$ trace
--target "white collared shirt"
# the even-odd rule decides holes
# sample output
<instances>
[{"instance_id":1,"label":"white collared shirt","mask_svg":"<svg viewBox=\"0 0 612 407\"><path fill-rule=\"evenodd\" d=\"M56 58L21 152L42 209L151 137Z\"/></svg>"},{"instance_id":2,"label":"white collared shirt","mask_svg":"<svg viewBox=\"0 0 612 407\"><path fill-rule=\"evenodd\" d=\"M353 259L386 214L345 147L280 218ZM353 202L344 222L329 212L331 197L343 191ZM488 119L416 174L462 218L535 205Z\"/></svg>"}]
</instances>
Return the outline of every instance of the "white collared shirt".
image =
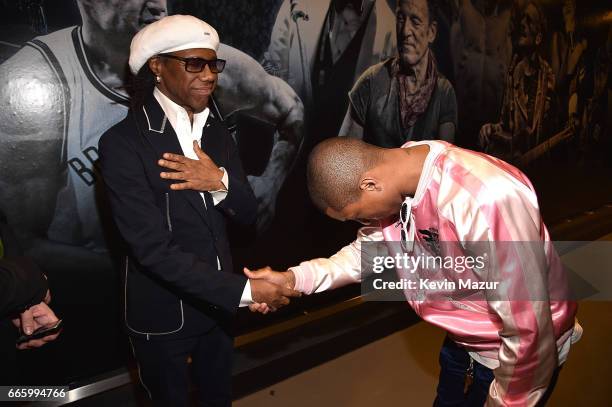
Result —
<instances>
[{"instance_id":1,"label":"white collared shirt","mask_svg":"<svg viewBox=\"0 0 612 407\"><path fill-rule=\"evenodd\" d=\"M185 157L196 160L199 160L193 148L193 141L197 140L201 148L201 137L204 137L202 130L206 125L210 111L207 106L202 112L193 114L193 126L191 123L188 115L185 109L171 100L155 86L153 93L173 128L176 134L182 150ZM228 189L228 175L224 168L220 167L223 172L221 181L225 188L222 190L210 191L215 206L227 197ZM205 205L204 194L200 193Z\"/></svg>"},{"instance_id":2,"label":"white collared shirt","mask_svg":"<svg viewBox=\"0 0 612 407\"><path fill-rule=\"evenodd\" d=\"M154 96L160 105L176 134L184 156L191 159L199 160L193 148L193 141L197 140L201 148L201 140L204 136L203 130L207 124L206 124L210 111L208 107L199 113L194 113L193 118L193 126L190 120L186 110L182 107L174 102L155 87L153 92ZM228 193L229 177L227 171L222 167L219 168L224 172L221 181L225 189L213 191L209 191L212 197L215 206L226 198ZM240 307L248 306L253 303L249 280L247 280L240 302ZM199 192L205 205L204 193ZM217 261L218 269L221 268L218 256Z\"/></svg>"}]
</instances>

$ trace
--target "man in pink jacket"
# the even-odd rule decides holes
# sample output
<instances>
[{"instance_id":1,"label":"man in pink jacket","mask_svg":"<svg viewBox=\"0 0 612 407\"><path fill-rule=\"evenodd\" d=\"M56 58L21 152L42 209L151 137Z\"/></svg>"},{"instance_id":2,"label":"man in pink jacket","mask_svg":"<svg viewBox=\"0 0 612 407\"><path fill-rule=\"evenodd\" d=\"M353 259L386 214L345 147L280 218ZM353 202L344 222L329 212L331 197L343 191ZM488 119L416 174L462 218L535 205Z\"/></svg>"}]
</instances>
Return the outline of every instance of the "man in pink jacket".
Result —
<instances>
[{"instance_id":1,"label":"man in pink jacket","mask_svg":"<svg viewBox=\"0 0 612 407\"><path fill-rule=\"evenodd\" d=\"M405 254L417 259L426 255L454 260L472 254L479 259L461 270L440 266L407 268L398 261L395 267L404 284L402 291L409 304L421 318L446 330L448 334L440 355L441 371L435 406L543 406L554 386L561 366L566 360L571 344L579 340L582 330L575 318L577 307L568 294L567 276L555 251L541 217L534 189L527 177L513 166L484 154L462 149L442 141L409 142L400 148L384 149L350 138L334 138L322 142L312 151L308 165L308 186L313 202L329 216L339 220L356 220L367 225L358 232L357 239L331 257L306 261L284 272L275 272L268 268L253 272L244 269L249 278L263 278L310 294L368 280L373 274L362 255L373 245L386 246L388 257L396 260ZM265 304L254 304L250 310L264 312L271 309ZM496 289L480 284L489 281ZM485 244L485 252L474 249Z\"/></svg>"}]
</instances>

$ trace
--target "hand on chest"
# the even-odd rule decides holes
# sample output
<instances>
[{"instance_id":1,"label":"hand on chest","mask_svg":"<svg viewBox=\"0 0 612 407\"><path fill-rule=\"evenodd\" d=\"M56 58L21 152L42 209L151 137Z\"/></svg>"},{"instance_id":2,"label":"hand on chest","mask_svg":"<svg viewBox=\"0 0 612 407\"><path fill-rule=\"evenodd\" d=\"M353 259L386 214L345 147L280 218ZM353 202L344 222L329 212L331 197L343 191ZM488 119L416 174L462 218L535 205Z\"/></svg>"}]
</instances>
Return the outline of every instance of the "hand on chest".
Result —
<instances>
[{"instance_id":1,"label":"hand on chest","mask_svg":"<svg viewBox=\"0 0 612 407\"><path fill-rule=\"evenodd\" d=\"M151 154L147 154L146 163L151 183L154 188L168 191L172 183L182 182L178 179L162 179L160 175L163 172L178 172L187 177L182 180L197 177L202 177L208 175L195 173L200 172L206 172L219 171L218 167L226 167L228 158L227 153L226 138L214 124L206 124L201 131L184 132L179 136L170 125L163 133L150 137L153 147ZM172 158L163 161L172 163L170 168L159 165L159 160L164 158L165 153L173 154ZM201 152L195 152L194 139L201 148ZM193 165L193 161L198 161L198 165ZM212 178L217 175L209 174ZM181 162L177 161L176 155Z\"/></svg>"}]
</instances>

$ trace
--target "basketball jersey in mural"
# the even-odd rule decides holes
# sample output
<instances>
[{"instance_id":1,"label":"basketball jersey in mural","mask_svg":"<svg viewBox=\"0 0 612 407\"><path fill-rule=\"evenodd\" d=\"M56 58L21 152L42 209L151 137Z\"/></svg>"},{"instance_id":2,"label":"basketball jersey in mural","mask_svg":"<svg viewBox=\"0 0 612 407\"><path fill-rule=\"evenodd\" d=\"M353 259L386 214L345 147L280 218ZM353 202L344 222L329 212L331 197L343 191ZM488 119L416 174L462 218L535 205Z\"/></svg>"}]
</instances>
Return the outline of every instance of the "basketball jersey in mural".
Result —
<instances>
[{"instance_id":1,"label":"basketball jersey in mural","mask_svg":"<svg viewBox=\"0 0 612 407\"><path fill-rule=\"evenodd\" d=\"M69 27L45 36L38 37L26 44L41 52L58 77L63 86L65 124L61 162L65 172L65 184L58 193L54 216L48 231L48 239L64 243L81 246L97 252L105 252L105 246L96 203L96 183L98 175L95 170L95 163L98 159L97 145L99 139L103 133L126 116L128 109L128 101L127 97L108 87L95 75L85 55L80 27Z\"/></svg>"}]
</instances>

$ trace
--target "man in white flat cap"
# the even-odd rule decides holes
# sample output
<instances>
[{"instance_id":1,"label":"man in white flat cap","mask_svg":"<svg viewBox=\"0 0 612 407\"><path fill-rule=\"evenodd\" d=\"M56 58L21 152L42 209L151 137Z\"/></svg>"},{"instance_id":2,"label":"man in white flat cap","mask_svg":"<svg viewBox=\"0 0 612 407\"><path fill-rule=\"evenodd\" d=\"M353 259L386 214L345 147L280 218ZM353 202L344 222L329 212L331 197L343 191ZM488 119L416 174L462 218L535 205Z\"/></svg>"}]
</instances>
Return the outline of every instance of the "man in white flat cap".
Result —
<instances>
[{"instance_id":1,"label":"man in white flat cap","mask_svg":"<svg viewBox=\"0 0 612 407\"><path fill-rule=\"evenodd\" d=\"M187 359L191 357L200 402L208 406L231 406L230 376L233 341L231 326L238 307L261 301L283 307L298 292L260 280L251 281L232 272L232 263L226 228L226 220L248 225L255 221L257 210L256 200L243 171L235 144L226 127L209 112L209 101L226 62L216 56L220 38L212 26L192 16L173 15L151 24L137 34L131 42L129 64L135 78L131 108L126 118L105 133L99 141L100 165L115 222L128 248L124 266L125 280L125 323L139 367L141 380L156 405L188 406Z\"/></svg>"},{"instance_id":2,"label":"man in white flat cap","mask_svg":"<svg viewBox=\"0 0 612 407\"><path fill-rule=\"evenodd\" d=\"M79 286L84 293L92 280L84 278L94 272L106 276L112 266L108 250L113 241L99 212L100 203L96 191L99 175L94 165L98 157L97 146L101 134L125 117L130 103L126 90L128 57L130 41L139 30L167 15L168 2L163 0L76 0L82 24L68 27L32 39L10 58L0 65L0 118L0 207L28 255L45 264L45 271L52 277L54 272ZM258 200L258 225L261 230L273 220L277 196L296 158L302 137L303 106L296 93L281 79L268 74L251 56L222 42L218 51L220 57L230 61L215 91L215 101L224 118L240 113L272 125L277 132L268 163L261 175L248 177ZM23 158L15 161L15 153Z\"/></svg>"}]
</instances>

